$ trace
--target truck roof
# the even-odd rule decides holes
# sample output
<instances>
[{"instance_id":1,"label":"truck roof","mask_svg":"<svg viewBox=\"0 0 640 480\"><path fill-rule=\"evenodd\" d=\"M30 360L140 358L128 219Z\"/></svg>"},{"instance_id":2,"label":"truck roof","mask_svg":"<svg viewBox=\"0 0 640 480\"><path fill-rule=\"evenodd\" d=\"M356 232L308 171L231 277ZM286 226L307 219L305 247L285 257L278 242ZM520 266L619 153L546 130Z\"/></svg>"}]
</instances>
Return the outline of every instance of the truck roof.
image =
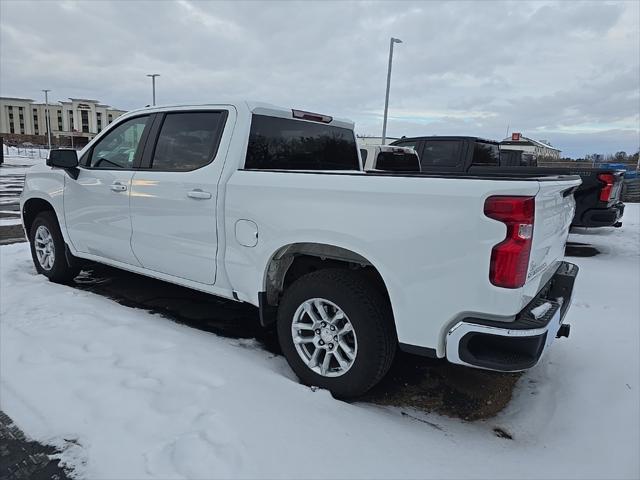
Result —
<instances>
[{"instance_id":1,"label":"truck roof","mask_svg":"<svg viewBox=\"0 0 640 480\"><path fill-rule=\"evenodd\" d=\"M227 106L232 106L239 112L245 111L254 114L293 119L293 111L299 109L281 107L270 103L248 100L231 100L212 103L185 103L164 105L150 106L137 109L127 112L123 117L133 114L161 112L169 110L195 108L193 109ZM331 117L331 121L325 124L354 130L354 122L345 118L341 118ZM330 116L318 112L316 115ZM295 118L296 120L307 121L299 118Z\"/></svg>"}]
</instances>

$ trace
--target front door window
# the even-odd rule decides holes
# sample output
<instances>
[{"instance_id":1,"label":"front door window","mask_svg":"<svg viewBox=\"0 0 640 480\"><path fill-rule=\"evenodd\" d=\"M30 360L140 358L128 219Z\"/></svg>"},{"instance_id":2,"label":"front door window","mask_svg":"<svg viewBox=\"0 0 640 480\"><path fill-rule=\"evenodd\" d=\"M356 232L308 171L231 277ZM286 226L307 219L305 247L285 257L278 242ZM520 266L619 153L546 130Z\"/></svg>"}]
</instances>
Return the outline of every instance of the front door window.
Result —
<instances>
[{"instance_id":1,"label":"front door window","mask_svg":"<svg viewBox=\"0 0 640 480\"><path fill-rule=\"evenodd\" d=\"M137 157L140 141L148 121L148 116L130 119L117 126L103 137L92 149L86 161L85 166L89 168L104 169L133 169L134 162Z\"/></svg>"}]
</instances>

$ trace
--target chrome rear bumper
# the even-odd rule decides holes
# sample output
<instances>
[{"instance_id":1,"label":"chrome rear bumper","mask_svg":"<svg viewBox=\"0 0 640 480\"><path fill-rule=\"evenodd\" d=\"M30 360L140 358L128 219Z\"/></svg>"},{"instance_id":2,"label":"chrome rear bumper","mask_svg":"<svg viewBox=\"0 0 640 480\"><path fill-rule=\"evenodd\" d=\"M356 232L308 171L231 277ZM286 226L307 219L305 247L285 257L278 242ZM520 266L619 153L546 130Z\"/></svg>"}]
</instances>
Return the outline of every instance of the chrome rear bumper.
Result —
<instances>
[{"instance_id":1,"label":"chrome rear bumper","mask_svg":"<svg viewBox=\"0 0 640 480\"><path fill-rule=\"evenodd\" d=\"M566 262L562 262L552 277L533 300L519 313L513 322L502 322L476 318L466 318L454 325L448 333L446 339L446 359L453 363L497 371L521 371L532 367L537 363L556 337L569 335L569 326L562 323L570 305L575 279L579 270L576 265Z\"/></svg>"}]
</instances>

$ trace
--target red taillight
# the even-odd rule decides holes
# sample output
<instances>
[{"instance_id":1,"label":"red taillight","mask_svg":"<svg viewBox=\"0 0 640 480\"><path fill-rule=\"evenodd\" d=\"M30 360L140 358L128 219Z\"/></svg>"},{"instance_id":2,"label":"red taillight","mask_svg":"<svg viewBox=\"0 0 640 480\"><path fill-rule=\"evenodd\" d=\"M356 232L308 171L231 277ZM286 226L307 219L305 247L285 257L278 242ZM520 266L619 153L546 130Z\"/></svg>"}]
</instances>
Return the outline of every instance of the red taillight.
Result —
<instances>
[{"instance_id":1,"label":"red taillight","mask_svg":"<svg viewBox=\"0 0 640 480\"><path fill-rule=\"evenodd\" d=\"M607 202L609 201L612 191L614 183L615 178L613 174L605 173L601 173L597 175L597 178L605 184L601 189L599 197L600 201Z\"/></svg>"},{"instance_id":2,"label":"red taillight","mask_svg":"<svg viewBox=\"0 0 640 480\"><path fill-rule=\"evenodd\" d=\"M522 196L493 196L486 199L484 207L484 212L487 217L500 221L506 225L507 231L505 240L495 246L492 251L490 265L490 280L493 285L506 288L518 288L523 286L526 282L533 233L535 206L535 198Z\"/></svg>"}]
</instances>

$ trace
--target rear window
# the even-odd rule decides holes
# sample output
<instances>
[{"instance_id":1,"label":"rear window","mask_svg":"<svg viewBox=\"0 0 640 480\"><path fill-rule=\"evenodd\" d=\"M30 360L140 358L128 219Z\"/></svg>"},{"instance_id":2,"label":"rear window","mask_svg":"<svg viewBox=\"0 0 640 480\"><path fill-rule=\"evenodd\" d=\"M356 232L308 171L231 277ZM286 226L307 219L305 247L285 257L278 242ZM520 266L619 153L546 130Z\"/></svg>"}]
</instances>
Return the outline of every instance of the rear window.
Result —
<instances>
[{"instance_id":1,"label":"rear window","mask_svg":"<svg viewBox=\"0 0 640 480\"><path fill-rule=\"evenodd\" d=\"M353 131L349 129L318 123L259 115L253 115L245 164L245 168L268 170L282 169L295 170L359 170L358 149Z\"/></svg>"},{"instance_id":2,"label":"rear window","mask_svg":"<svg viewBox=\"0 0 640 480\"><path fill-rule=\"evenodd\" d=\"M416 153L397 152L380 152L378 155L375 167L377 170L398 171L420 171L420 164L418 156Z\"/></svg>"},{"instance_id":3,"label":"rear window","mask_svg":"<svg viewBox=\"0 0 640 480\"><path fill-rule=\"evenodd\" d=\"M460 146L462 142L456 141L437 140L437 141L426 141L424 147L420 160L422 168L445 167L455 167L461 165L460 150Z\"/></svg>"},{"instance_id":4,"label":"rear window","mask_svg":"<svg viewBox=\"0 0 640 480\"><path fill-rule=\"evenodd\" d=\"M475 165L499 165L500 161L500 155L499 146L489 143L475 142L474 147L474 151L472 163Z\"/></svg>"}]
</instances>

